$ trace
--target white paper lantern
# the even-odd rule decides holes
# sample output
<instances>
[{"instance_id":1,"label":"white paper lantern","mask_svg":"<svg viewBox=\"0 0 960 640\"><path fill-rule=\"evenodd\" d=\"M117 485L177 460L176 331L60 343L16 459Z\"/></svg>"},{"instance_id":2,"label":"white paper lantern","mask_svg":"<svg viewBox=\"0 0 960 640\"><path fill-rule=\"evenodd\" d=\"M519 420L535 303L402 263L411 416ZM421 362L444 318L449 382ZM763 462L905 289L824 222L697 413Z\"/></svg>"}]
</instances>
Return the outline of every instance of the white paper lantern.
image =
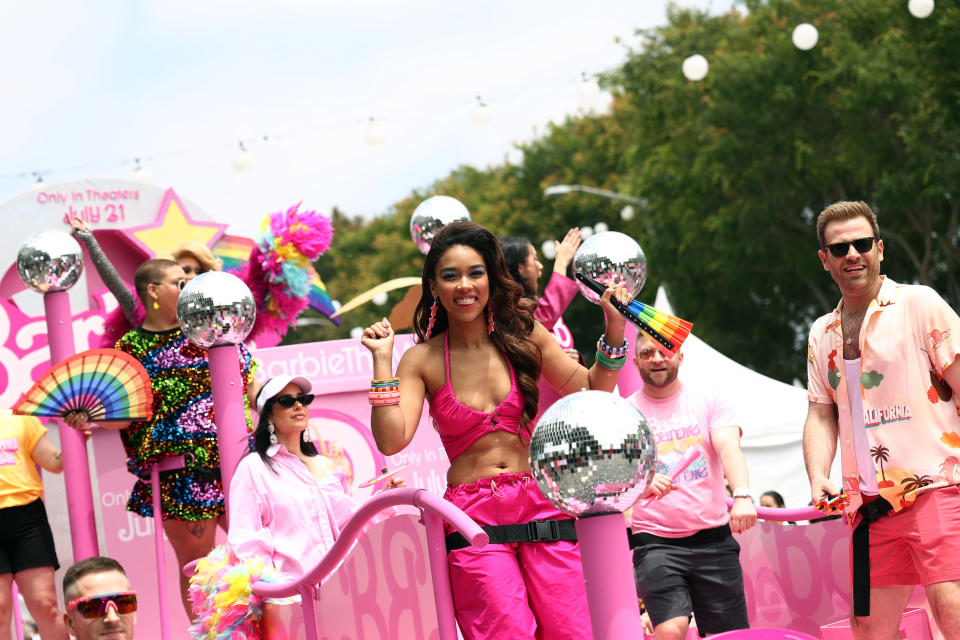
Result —
<instances>
[{"instance_id":1,"label":"white paper lantern","mask_svg":"<svg viewBox=\"0 0 960 640\"><path fill-rule=\"evenodd\" d=\"M359 327L353 327L350 331L350 336L352 339L359 340L362 336L365 328Z\"/></svg>"},{"instance_id":2,"label":"white paper lantern","mask_svg":"<svg viewBox=\"0 0 960 640\"><path fill-rule=\"evenodd\" d=\"M934 0L909 0L908 7L909 12L915 17L922 19L928 17L934 9L935 5Z\"/></svg>"},{"instance_id":3,"label":"white paper lantern","mask_svg":"<svg viewBox=\"0 0 960 640\"><path fill-rule=\"evenodd\" d=\"M386 132L383 125L371 118L365 130L364 135L365 141L368 146L375 147L379 147L386 143Z\"/></svg>"},{"instance_id":4,"label":"white paper lantern","mask_svg":"<svg viewBox=\"0 0 960 640\"><path fill-rule=\"evenodd\" d=\"M335 312L339 311L342 305L340 301L338 300L332 300L331 303L332 308L333 306L334 312Z\"/></svg>"},{"instance_id":5,"label":"white paper lantern","mask_svg":"<svg viewBox=\"0 0 960 640\"><path fill-rule=\"evenodd\" d=\"M382 306L388 302L388 294L385 292L381 292L372 297L372 303L378 306Z\"/></svg>"},{"instance_id":6,"label":"white paper lantern","mask_svg":"<svg viewBox=\"0 0 960 640\"><path fill-rule=\"evenodd\" d=\"M584 109L590 109L596 102L599 99L601 91L599 85L596 80L585 76L579 85L577 90L580 106Z\"/></svg>"},{"instance_id":7,"label":"white paper lantern","mask_svg":"<svg viewBox=\"0 0 960 640\"><path fill-rule=\"evenodd\" d=\"M556 253L556 248L554 240L548 239L542 243L541 247L541 251L544 257L548 260L554 260Z\"/></svg>"},{"instance_id":8,"label":"white paper lantern","mask_svg":"<svg viewBox=\"0 0 960 640\"><path fill-rule=\"evenodd\" d=\"M599 222L594 225L593 229L594 233L601 233L605 232L609 230L609 228L607 224L603 222Z\"/></svg>"},{"instance_id":9,"label":"white paper lantern","mask_svg":"<svg viewBox=\"0 0 960 640\"><path fill-rule=\"evenodd\" d=\"M621 209L620 214L621 219L628 221L633 219L635 215L635 208L631 205L626 205Z\"/></svg>"},{"instance_id":10,"label":"white paper lantern","mask_svg":"<svg viewBox=\"0 0 960 640\"><path fill-rule=\"evenodd\" d=\"M683 61L682 68L683 75L689 80L696 82L701 80L707 75L709 67L707 59L698 53L688 57Z\"/></svg>"},{"instance_id":11,"label":"white paper lantern","mask_svg":"<svg viewBox=\"0 0 960 640\"><path fill-rule=\"evenodd\" d=\"M589 226L581 226L580 229L580 236L582 240L586 240L594 234L594 229Z\"/></svg>"},{"instance_id":12,"label":"white paper lantern","mask_svg":"<svg viewBox=\"0 0 960 640\"><path fill-rule=\"evenodd\" d=\"M493 116L492 109L480 100L473 109L470 116L474 125L481 127L488 126L492 121Z\"/></svg>"},{"instance_id":13,"label":"white paper lantern","mask_svg":"<svg viewBox=\"0 0 960 640\"><path fill-rule=\"evenodd\" d=\"M137 168L132 172L131 176L131 180L143 184L150 184L152 181L152 176L149 172L142 168Z\"/></svg>"},{"instance_id":14,"label":"white paper lantern","mask_svg":"<svg viewBox=\"0 0 960 640\"><path fill-rule=\"evenodd\" d=\"M237 172L246 172L251 170L253 166L253 156L251 153L241 146L241 149L234 154L232 161L233 166Z\"/></svg>"},{"instance_id":15,"label":"white paper lantern","mask_svg":"<svg viewBox=\"0 0 960 640\"><path fill-rule=\"evenodd\" d=\"M818 43L818 31L815 26L809 23L801 23L794 28L792 35L792 39L793 43L797 49L805 51L812 49Z\"/></svg>"}]
</instances>

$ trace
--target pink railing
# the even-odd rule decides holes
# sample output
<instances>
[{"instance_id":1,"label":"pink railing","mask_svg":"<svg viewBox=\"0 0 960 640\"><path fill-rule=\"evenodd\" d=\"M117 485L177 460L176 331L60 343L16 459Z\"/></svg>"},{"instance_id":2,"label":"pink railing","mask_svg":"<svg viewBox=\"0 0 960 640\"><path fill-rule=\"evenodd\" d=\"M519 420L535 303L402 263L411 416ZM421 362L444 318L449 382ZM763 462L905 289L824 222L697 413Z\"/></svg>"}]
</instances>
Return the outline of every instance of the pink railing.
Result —
<instances>
[{"instance_id":1,"label":"pink railing","mask_svg":"<svg viewBox=\"0 0 960 640\"><path fill-rule=\"evenodd\" d=\"M481 548L487 544L488 536L479 525L457 507L424 489L407 488L390 490L375 496L364 503L345 525L339 537L319 563L298 580L281 583L256 582L252 586L253 594L265 598L281 598L300 595L307 639L320 638L313 604L319 584L331 575L341 563L372 518L381 510L399 505L410 505L419 508L425 525L432 584L436 603L439 635L439 640L457 640L457 632L448 572L443 521L447 521L464 536L471 545Z\"/></svg>"}]
</instances>

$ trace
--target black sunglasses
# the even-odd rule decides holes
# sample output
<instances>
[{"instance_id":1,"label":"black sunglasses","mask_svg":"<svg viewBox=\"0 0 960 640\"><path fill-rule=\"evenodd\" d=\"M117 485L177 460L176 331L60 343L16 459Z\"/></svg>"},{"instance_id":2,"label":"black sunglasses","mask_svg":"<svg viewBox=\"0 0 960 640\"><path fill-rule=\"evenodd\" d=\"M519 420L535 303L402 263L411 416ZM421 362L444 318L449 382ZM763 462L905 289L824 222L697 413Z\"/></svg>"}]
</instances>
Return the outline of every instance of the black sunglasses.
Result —
<instances>
[{"instance_id":1,"label":"black sunglasses","mask_svg":"<svg viewBox=\"0 0 960 640\"><path fill-rule=\"evenodd\" d=\"M867 253L871 250L876 239L875 237L866 237L847 242L839 242L830 244L825 247L834 257L840 258L844 257L848 254L851 244L857 252L861 254Z\"/></svg>"},{"instance_id":2,"label":"black sunglasses","mask_svg":"<svg viewBox=\"0 0 960 640\"><path fill-rule=\"evenodd\" d=\"M314 399L314 394L304 394L299 396L285 395L276 396L274 399L277 404L284 408L291 408L298 402L305 407L310 405Z\"/></svg>"}]
</instances>

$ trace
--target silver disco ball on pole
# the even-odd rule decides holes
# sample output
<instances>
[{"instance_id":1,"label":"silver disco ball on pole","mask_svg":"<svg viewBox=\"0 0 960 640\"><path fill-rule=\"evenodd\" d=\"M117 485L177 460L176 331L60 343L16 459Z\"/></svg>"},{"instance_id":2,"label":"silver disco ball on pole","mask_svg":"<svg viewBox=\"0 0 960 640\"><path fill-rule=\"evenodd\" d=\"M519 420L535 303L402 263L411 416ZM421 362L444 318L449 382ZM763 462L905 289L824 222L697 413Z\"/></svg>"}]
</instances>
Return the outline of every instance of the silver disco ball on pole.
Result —
<instances>
[{"instance_id":1,"label":"silver disco ball on pole","mask_svg":"<svg viewBox=\"0 0 960 640\"><path fill-rule=\"evenodd\" d=\"M574 517L626 511L646 491L656 469L656 446L652 432L644 416L626 400L618 395L602 391L585 390L564 397L549 407L540 418L531 440L530 463L541 491L558 509Z\"/></svg>"},{"instance_id":2,"label":"silver disco ball on pole","mask_svg":"<svg viewBox=\"0 0 960 640\"><path fill-rule=\"evenodd\" d=\"M229 273L218 271L211 271L202 274L189 281L179 295L177 306L178 320L185 335L194 343L205 348L228 344L240 344L246 339L253 327L256 316L255 300L247 285L239 278Z\"/></svg>"}]
</instances>

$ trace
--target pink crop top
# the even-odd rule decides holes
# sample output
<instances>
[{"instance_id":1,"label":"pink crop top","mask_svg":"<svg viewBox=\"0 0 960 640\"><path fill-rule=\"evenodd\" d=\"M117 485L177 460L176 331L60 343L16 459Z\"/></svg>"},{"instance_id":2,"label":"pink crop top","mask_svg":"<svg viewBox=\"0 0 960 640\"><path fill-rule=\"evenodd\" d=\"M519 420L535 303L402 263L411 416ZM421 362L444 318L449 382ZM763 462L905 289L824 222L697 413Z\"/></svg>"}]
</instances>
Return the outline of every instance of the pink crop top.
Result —
<instances>
[{"instance_id":1,"label":"pink crop top","mask_svg":"<svg viewBox=\"0 0 960 640\"><path fill-rule=\"evenodd\" d=\"M477 440L487 434L498 430L518 434L525 403L525 399L517 387L515 374L512 366L507 358L511 381L511 388L509 393L493 411L486 413L462 404L456 397L450 382L450 359L447 333L444 338L445 382L433 395L430 404L430 414L433 419L448 457L452 461L471 446Z\"/></svg>"}]
</instances>

